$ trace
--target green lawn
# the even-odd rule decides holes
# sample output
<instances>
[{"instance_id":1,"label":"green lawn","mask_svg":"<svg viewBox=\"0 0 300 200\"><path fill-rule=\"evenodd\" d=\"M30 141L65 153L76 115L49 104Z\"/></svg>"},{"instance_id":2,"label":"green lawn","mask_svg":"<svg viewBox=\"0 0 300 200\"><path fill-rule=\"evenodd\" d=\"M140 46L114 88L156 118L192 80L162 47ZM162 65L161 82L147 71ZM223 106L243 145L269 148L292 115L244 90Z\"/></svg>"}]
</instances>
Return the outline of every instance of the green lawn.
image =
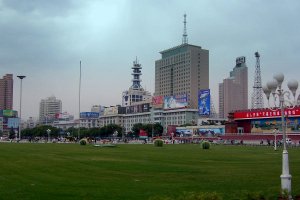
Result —
<instances>
[{"instance_id":1,"label":"green lawn","mask_svg":"<svg viewBox=\"0 0 300 200\"><path fill-rule=\"evenodd\" d=\"M166 196L175 197L186 192L216 192L225 199L231 199L246 191L253 192L261 192L268 196L277 197L280 191L281 158L282 150L275 151L270 147L222 146L213 146L208 150L201 149L199 145L165 145L161 148L150 145L119 145L113 148L93 147L92 145L82 146L78 144L34 144L0 143L0 199L131 199L146 199L157 196ZM300 148L289 148L290 168L292 176L292 195L300 194Z\"/></svg>"}]
</instances>

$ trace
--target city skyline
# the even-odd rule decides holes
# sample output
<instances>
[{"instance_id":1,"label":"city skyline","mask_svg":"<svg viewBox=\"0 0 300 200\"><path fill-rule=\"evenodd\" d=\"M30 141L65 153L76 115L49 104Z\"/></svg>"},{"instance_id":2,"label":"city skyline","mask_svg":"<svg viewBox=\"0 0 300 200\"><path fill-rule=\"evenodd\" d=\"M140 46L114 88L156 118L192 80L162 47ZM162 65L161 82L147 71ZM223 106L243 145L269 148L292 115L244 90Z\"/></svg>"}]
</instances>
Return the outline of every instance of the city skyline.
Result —
<instances>
[{"instance_id":1,"label":"city skyline","mask_svg":"<svg viewBox=\"0 0 300 200\"><path fill-rule=\"evenodd\" d=\"M108 106L122 103L122 94L131 84L131 71L132 63L137 57L143 68L141 86L153 94L154 90L154 80L155 60L159 59L161 51L181 44L183 31L183 14L187 13L187 31L189 44L200 46L210 51L210 85L214 105L218 106L218 84L224 79L235 64L235 57L245 56L247 61L249 81L249 102L251 97L255 67L255 58L254 54L257 50L261 55L262 84L273 77L273 73L280 72L285 73L286 78L298 80L297 71L300 38L299 40L300 26L298 22L300 2L296 1L289 1L285 4L278 0L272 1L253 1L249 2L229 1L172 1L172 3L157 1L118 1L118 3L109 1L40 1L36 2L32 1L0 0L0 22L2 29L0 37L0 77L10 73L14 75L14 98L13 109L19 111L19 81L16 75L26 75L23 84L22 118L38 117L39 102L43 99L53 95L62 101L63 109L76 117L78 113L79 61L82 61L81 111L89 111L93 105L99 105Z\"/></svg>"}]
</instances>

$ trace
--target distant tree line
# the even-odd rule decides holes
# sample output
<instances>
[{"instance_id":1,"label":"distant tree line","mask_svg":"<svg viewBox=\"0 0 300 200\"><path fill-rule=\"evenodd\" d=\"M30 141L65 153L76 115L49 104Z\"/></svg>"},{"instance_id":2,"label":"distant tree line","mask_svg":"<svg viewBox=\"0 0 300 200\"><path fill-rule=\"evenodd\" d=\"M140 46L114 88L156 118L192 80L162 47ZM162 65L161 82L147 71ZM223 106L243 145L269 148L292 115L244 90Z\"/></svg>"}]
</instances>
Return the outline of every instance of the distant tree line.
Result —
<instances>
[{"instance_id":1,"label":"distant tree line","mask_svg":"<svg viewBox=\"0 0 300 200\"><path fill-rule=\"evenodd\" d=\"M138 137L141 129L147 132L149 136L158 136L162 135L163 131L163 127L159 123L153 124L143 124L139 123L133 125L132 129L129 133L125 133L124 128L118 125L114 124L109 124L105 126L98 128L85 128L81 127L80 129L72 127L65 130L48 125L43 125L32 128L27 128L22 130L21 134L22 138L46 137L48 137L48 133L47 130L50 130L50 137L76 137L80 136L80 138L89 137L89 138L106 137L122 137L123 133L127 137ZM11 138L14 138L14 131L10 135Z\"/></svg>"}]
</instances>

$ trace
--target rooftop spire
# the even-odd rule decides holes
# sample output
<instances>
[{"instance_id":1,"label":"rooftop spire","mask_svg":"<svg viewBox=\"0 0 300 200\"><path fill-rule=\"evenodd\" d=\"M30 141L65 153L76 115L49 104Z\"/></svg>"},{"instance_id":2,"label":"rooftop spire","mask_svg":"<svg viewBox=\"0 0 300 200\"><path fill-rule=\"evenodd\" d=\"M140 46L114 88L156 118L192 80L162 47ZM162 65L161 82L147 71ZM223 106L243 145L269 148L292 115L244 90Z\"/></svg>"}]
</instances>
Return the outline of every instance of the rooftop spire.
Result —
<instances>
[{"instance_id":1,"label":"rooftop spire","mask_svg":"<svg viewBox=\"0 0 300 200\"><path fill-rule=\"evenodd\" d=\"M186 14L184 14L184 22L183 20L184 25L183 36L182 40L182 44L187 44L188 42L187 34L186 25L187 21L186 23Z\"/></svg>"}]
</instances>

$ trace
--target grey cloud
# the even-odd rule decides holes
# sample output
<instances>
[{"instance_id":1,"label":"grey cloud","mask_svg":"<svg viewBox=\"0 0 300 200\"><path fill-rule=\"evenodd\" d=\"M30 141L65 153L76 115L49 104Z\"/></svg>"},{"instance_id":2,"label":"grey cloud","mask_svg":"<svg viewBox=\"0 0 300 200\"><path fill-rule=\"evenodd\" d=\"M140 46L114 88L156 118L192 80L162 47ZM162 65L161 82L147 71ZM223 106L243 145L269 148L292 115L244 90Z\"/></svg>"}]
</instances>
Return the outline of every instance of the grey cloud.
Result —
<instances>
[{"instance_id":1,"label":"grey cloud","mask_svg":"<svg viewBox=\"0 0 300 200\"><path fill-rule=\"evenodd\" d=\"M69 0L3 0L3 6L4 6L17 12L21 14L30 14L35 13L39 15L52 16L67 16L70 11L78 6L78 4L74 3L77 1Z\"/></svg>"}]
</instances>

